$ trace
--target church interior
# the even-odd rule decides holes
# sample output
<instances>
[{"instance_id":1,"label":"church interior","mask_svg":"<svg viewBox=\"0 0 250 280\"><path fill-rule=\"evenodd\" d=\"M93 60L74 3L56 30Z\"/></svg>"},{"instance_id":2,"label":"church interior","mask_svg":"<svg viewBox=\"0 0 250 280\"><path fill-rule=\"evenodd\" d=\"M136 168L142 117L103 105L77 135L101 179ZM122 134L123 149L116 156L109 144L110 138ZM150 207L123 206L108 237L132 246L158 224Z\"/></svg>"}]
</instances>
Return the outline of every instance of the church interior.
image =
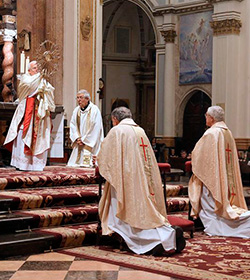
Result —
<instances>
[{"instance_id":1,"label":"church interior","mask_svg":"<svg viewBox=\"0 0 250 280\"><path fill-rule=\"evenodd\" d=\"M46 279L61 280L81 279L90 280L125 280L240 279L250 279L250 240L241 238L209 237L201 230L203 225L190 219L190 204L188 194L188 184L192 171L190 154L206 130L205 114L210 106L219 105L225 110L225 122L232 132L236 144L245 200L250 210L250 51L250 0L55 0L0 0L1 27L0 32L0 230L0 280ZM105 138L112 126L111 111L120 106L130 108L135 122L144 129L148 137L157 148L156 158L159 164L169 221L182 227L187 244L182 253L167 257L139 256L126 252L121 243L114 249L99 249L100 241L98 207L104 181L96 168L70 168L66 166L72 151L70 136L70 122L73 111L77 105L77 92L85 88L90 94L91 100L101 111ZM19 101L18 88L20 77L28 72L29 62L36 60L41 68L46 68L45 74L49 82L54 88L55 111L51 114L52 124L50 144L46 166L43 171L19 171L10 165L11 153L3 144Z\"/></svg>"}]
</instances>

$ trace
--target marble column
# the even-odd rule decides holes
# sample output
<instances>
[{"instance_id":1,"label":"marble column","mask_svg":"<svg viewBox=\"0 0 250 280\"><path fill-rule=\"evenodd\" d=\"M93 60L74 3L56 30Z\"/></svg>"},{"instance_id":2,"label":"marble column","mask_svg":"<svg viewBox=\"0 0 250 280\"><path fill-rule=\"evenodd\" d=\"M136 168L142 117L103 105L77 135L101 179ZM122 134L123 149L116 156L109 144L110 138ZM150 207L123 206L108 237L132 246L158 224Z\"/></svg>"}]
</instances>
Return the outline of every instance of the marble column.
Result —
<instances>
[{"instance_id":1,"label":"marble column","mask_svg":"<svg viewBox=\"0 0 250 280\"><path fill-rule=\"evenodd\" d=\"M166 137L171 137L171 138L175 137L175 78L175 46L174 41L175 43L176 32L174 28L176 26L173 24L166 24L161 32L162 36L164 37L165 45L165 55L164 90L164 108L163 112L164 116L163 123L163 136Z\"/></svg>"},{"instance_id":2,"label":"marble column","mask_svg":"<svg viewBox=\"0 0 250 280\"><path fill-rule=\"evenodd\" d=\"M4 102L12 102L14 97L11 90L14 86L13 84L14 68L13 40L16 36L17 32L16 31L15 23L16 21L15 16L8 15L4 15L3 18L3 29L1 30L1 34L4 42L3 51L3 58L2 67L3 71L2 82L3 86L2 95Z\"/></svg>"}]
</instances>

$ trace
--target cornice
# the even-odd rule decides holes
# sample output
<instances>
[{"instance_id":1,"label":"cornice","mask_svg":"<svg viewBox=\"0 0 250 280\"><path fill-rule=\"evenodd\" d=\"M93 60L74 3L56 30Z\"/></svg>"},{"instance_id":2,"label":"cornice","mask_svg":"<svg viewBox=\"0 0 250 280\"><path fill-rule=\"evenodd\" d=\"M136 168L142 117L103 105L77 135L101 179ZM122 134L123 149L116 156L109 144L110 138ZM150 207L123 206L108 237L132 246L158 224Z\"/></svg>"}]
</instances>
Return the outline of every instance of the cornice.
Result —
<instances>
[{"instance_id":1,"label":"cornice","mask_svg":"<svg viewBox=\"0 0 250 280\"><path fill-rule=\"evenodd\" d=\"M236 1L241 2L244 0L205 0L209 3L212 4L222 2Z\"/></svg>"},{"instance_id":2,"label":"cornice","mask_svg":"<svg viewBox=\"0 0 250 280\"><path fill-rule=\"evenodd\" d=\"M163 36L166 43L173 43L175 42L175 38L177 35L175 30L173 29L169 29L171 30L164 30L160 31L162 35Z\"/></svg>"},{"instance_id":3,"label":"cornice","mask_svg":"<svg viewBox=\"0 0 250 280\"><path fill-rule=\"evenodd\" d=\"M242 23L241 20L235 19L226 19L224 20L218 20L210 22L211 27L213 30L214 37L215 36L226 35L231 34L235 34L239 35L240 33L240 28L242 27Z\"/></svg>"},{"instance_id":4,"label":"cornice","mask_svg":"<svg viewBox=\"0 0 250 280\"><path fill-rule=\"evenodd\" d=\"M160 16L166 14L181 14L195 12L199 12L207 10L211 10L213 9L213 5L209 3L199 3L195 4L192 4L184 6L184 5L179 6L175 6L173 5L163 8L156 8L154 12L153 11L154 16Z\"/></svg>"}]
</instances>

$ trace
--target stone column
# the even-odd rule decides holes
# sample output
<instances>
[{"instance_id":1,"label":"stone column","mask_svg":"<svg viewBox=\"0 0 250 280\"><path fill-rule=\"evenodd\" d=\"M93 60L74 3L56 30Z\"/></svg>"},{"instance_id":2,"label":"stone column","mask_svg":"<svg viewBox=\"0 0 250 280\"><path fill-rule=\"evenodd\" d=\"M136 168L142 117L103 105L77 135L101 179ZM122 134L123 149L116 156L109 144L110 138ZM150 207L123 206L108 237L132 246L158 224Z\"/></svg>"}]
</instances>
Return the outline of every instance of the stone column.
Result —
<instances>
[{"instance_id":1,"label":"stone column","mask_svg":"<svg viewBox=\"0 0 250 280\"><path fill-rule=\"evenodd\" d=\"M221 105L225 110L225 120L227 124L232 131L236 139L244 139L245 145L238 148L247 148L250 143L250 129L248 125L250 121L249 104L250 99L249 86L249 77L250 73L249 62L250 56L249 52L250 42L250 21L249 16L250 8L250 4L248 0L244 1L238 0L230 1L222 0L218 1L210 0L214 5L213 21L210 23L214 33L213 42L213 70L212 93L212 99L213 105Z\"/></svg>"},{"instance_id":2,"label":"stone column","mask_svg":"<svg viewBox=\"0 0 250 280\"><path fill-rule=\"evenodd\" d=\"M169 24L164 24L161 33L164 38L165 42L165 62L164 85L164 110L163 136L169 138L169 137L173 139L175 136L175 43L174 45L176 35L175 24L171 23Z\"/></svg>"},{"instance_id":3,"label":"stone column","mask_svg":"<svg viewBox=\"0 0 250 280\"><path fill-rule=\"evenodd\" d=\"M2 67L4 72L2 78L2 82L3 86L2 95L4 102L12 102L14 97L12 93L11 88L13 88L14 63L13 46L13 40L16 36L17 32L16 31L15 21L16 22L15 16L8 15L4 15L3 18L3 29L1 30L1 34L3 38L4 43L3 50L3 57Z\"/></svg>"}]
</instances>

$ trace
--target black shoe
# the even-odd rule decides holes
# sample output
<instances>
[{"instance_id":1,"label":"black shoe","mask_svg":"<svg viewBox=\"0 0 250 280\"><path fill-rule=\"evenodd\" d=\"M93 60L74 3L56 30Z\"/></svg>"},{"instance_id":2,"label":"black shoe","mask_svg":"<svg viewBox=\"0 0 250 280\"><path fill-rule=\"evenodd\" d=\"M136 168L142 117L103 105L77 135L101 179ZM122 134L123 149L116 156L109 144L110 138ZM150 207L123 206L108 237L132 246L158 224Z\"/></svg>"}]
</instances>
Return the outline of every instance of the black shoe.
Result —
<instances>
[{"instance_id":1,"label":"black shoe","mask_svg":"<svg viewBox=\"0 0 250 280\"><path fill-rule=\"evenodd\" d=\"M172 228L174 228L176 232L176 252L179 253L185 248L186 244L186 243L185 239L183 235L183 231L181 227L177 226L172 226Z\"/></svg>"},{"instance_id":2,"label":"black shoe","mask_svg":"<svg viewBox=\"0 0 250 280\"><path fill-rule=\"evenodd\" d=\"M151 250L151 255L154 256L162 256L165 251L165 250L162 245L161 243L157 245Z\"/></svg>"}]
</instances>

